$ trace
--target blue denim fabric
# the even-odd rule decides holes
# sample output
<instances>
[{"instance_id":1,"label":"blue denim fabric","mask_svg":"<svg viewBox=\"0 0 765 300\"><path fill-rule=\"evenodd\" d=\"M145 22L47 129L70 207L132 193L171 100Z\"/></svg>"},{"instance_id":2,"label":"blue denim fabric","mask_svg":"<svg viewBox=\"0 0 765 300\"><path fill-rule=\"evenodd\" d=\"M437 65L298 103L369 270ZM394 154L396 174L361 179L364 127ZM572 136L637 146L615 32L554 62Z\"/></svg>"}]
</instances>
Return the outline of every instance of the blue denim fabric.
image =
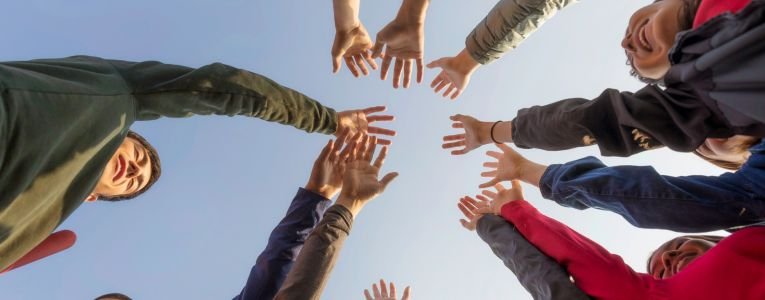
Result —
<instances>
[{"instance_id":1,"label":"blue denim fabric","mask_svg":"<svg viewBox=\"0 0 765 300\"><path fill-rule=\"evenodd\" d=\"M579 209L596 208L615 212L637 227L666 229L683 232L703 232L753 224L765 221L765 141L750 148L752 155L739 171L718 176L682 176L676 177L659 175L653 167L624 166L608 167L592 156L560 165L550 165L540 181L540 189L544 197L555 201L559 204Z\"/></svg>"},{"instance_id":2,"label":"blue denim fabric","mask_svg":"<svg viewBox=\"0 0 765 300\"><path fill-rule=\"evenodd\" d=\"M233 300L253 300L272 299L282 285L306 239L319 221L332 202L322 196L307 190L300 188L293 200L285 216L272 232L265 250L258 256L256 263L252 268L246 284L239 295L235 296Z\"/></svg>"}]
</instances>

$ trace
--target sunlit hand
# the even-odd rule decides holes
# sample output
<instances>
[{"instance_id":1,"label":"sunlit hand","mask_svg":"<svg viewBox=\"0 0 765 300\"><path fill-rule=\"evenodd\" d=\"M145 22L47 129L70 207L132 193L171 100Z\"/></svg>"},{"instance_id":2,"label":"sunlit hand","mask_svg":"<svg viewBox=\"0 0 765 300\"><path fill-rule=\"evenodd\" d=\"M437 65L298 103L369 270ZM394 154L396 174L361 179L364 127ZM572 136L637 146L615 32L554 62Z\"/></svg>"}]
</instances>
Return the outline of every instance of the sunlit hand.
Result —
<instances>
[{"instance_id":1,"label":"sunlit hand","mask_svg":"<svg viewBox=\"0 0 765 300\"><path fill-rule=\"evenodd\" d=\"M481 205L471 212L477 214L490 214L500 215L502 207L506 204L513 201L524 199L520 181L516 180L511 181L512 186L510 189L506 189L503 185L499 183L495 185L495 191L487 190L483 190L481 193L490 199L489 205Z\"/></svg>"},{"instance_id":2,"label":"sunlit hand","mask_svg":"<svg viewBox=\"0 0 765 300\"><path fill-rule=\"evenodd\" d=\"M334 40L331 52L333 60L333 73L337 73L341 67L341 59L345 60L347 67L355 77L359 77L359 69L364 76L369 75L369 71L365 64L365 62L373 69L377 70L377 65L371 55L371 50L373 45L369 36L366 30L362 24L358 22L359 26L349 29L337 30Z\"/></svg>"},{"instance_id":3,"label":"sunlit hand","mask_svg":"<svg viewBox=\"0 0 765 300\"><path fill-rule=\"evenodd\" d=\"M452 155L460 155L465 154L481 146L492 142L487 129L485 123L478 120L470 116L457 114L449 118L454 122L451 128L464 129L464 133L444 136L442 147L444 149L451 149L461 147L463 148L450 151Z\"/></svg>"},{"instance_id":4,"label":"sunlit hand","mask_svg":"<svg viewBox=\"0 0 765 300\"><path fill-rule=\"evenodd\" d=\"M396 132L392 130L379 127L371 126L372 123L379 121L393 121L395 118L391 115L371 115L378 112L382 112L386 110L386 106L376 106L363 109L342 111L337 113L338 118L337 123L336 135L347 130L349 134L354 134L360 132L363 134L378 134L388 136L395 136ZM378 138L377 143L384 145L390 145L391 141L387 139Z\"/></svg>"},{"instance_id":5,"label":"sunlit hand","mask_svg":"<svg viewBox=\"0 0 765 300\"><path fill-rule=\"evenodd\" d=\"M387 186L399 173L393 172L387 174L378 180L379 173L389 149L384 145L373 164L372 161L377 143L376 138L365 135L360 141L356 141L350 142L355 146L346 160L346 169L343 181L343 187L336 203L344 206L350 210L354 216L371 200L383 192Z\"/></svg>"},{"instance_id":6,"label":"sunlit hand","mask_svg":"<svg viewBox=\"0 0 765 300\"><path fill-rule=\"evenodd\" d=\"M388 24L377 34L373 52L373 58L382 57L381 74L381 79L386 80L389 67L395 57L395 63L393 75L393 87L398 89L401 79L401 74L403 69L403 87L406 88L410 87L413 60L416 65L417 71L416 79L417 83L421 83L423 76L424 31L424 23L405 21L397 18Z\"/></svg>"},{"instance_id":7,"label":"sunlit hand","mask_svg":"<svg viewBox=\"0 0 765 300\"><path fill-rule=\"evenodd\" d=\"M511 148L505 144L496 144L497 146L502 152L492 151L487 151L486 154L491 157L495 158L498 161L490 162L486 162L482 165L491 170L480 173L482 177L488 177L493 178L489 181L478 186L481 188L485 188L490 187L500 182L519 179L523 178L524 168L529 161Z\"/></svg>"},{"instance_id":8,"label":"sunlit hand","mask_svg":"<svg viewBox=\"0 0 765 300\"><path fill-rule=\"evenodd\" d=\"M463 197L459 200L458 205L459 210L463 213L465 219L460 219L460 223L461 223L463 227L470 231L474 231L476 228L478 222L483 215L474 213L478 208L487 207L490 205L489 200L482 195L475 195L481 201L478 201L468 196Z\"/></svg>"},{"instance_id":9,"label":"sunlit hand","mask_svg":"<svg viewBox=\"0 0 765 300\"><path fill-rule=\"evenodd\" d=\"M385 282L382 278L380 281L380 288L378 288L377 283L373 284L372 288L374 297L370 294L369 290L365 289L364 293L366 300L398 300L397 295L396 288L393 282L390 282L390 289L387 288ZM404 291L401 300L410 300L410 288L411 287L407 286Z\"/></svg>"},{"instance_id":10,"label":"sunlit hand","mask_svg":"<svg viewBox=\"0 0 765 300\"><path fill-rule=\"evenodd\" d=\"M321 195L327 199L331 199L339 192L342 187L342 182L345 169L345 161L351 150L351 146L345 142L351 140L347 135L347 129L345 134L341 134L335 141L329 140L315 161L307 185L306 183L305 189ZM345 143L345 149L341 150Z\"/></svg>"},{"instance_id":11,"label":"sunlit hand","mask_svg":"<svg viewBox=\"0 0 765 300\"><path fill-rule=\"evenodd\" d=\"M431 62L426 66L429 68L442 68L441 72L435 77L430 86L437 93L444 89L443 97L448 97L453 100L457 98L465 90L469 83L472 75L480 65L464 50L454 57L444 57Z\"/></svg>"}]
</instances>

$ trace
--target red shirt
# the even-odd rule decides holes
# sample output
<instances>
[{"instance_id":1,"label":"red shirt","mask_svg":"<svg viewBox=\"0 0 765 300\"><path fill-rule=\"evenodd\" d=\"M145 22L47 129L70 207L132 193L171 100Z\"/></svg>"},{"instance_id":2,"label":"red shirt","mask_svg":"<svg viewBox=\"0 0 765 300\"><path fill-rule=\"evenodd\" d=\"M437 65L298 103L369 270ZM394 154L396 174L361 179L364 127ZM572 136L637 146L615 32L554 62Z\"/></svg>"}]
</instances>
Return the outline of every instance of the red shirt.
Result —
<instances>
[{"instance_id":1,"label":"red shirt","mask_svg":"<svg viewBox=\"0 0 765 300\"><path fill-rule=\"evenodd\" d=\"M575 280L575 284L587 294L598 299L638 300L653 299L716 299L765 299L765 227L750 227L736 232L724 239L714 247L691 263L679 273L668 279L655 279L648 274L635 272L617 255L611 254L607 250L561 223L542 214L523 199L503 205L501 213L502 217L514 224L526 239L566 268Z\"/></svg>"},{"instance_id":2,"label":"red shirt","mask_svg":"<svg viewBox=\"0 0 765 300\"><path fill-rule=\"evenodd\" d=\"M694 19L693 26L694 29L711 19L723 13L728 12L737 13L751 2L751 0L706 0L701 2Z\"/></svg>"}]
</instances>

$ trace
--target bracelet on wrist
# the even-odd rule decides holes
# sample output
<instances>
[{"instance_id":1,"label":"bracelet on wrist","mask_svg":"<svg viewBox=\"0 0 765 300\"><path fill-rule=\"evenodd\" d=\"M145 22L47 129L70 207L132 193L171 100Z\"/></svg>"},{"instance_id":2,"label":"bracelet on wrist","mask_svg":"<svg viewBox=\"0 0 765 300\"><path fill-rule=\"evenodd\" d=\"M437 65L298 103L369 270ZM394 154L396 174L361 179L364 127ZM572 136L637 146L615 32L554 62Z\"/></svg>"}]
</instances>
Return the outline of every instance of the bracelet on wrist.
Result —
<instances>
[{"instance_id":1,"label":"bracelet on wrist","mask_svg":"<svg viewBox=\"0 0 765 300\"><path fill-rule=\"evenodd\" d=\"M493 133L496 126L497 125L503 121L500 120L498 121L497 121L491 126L490 133L490 137L493 142L498 144L502 142L500 142L496 140Z\"/></svg>"}]
</instances>

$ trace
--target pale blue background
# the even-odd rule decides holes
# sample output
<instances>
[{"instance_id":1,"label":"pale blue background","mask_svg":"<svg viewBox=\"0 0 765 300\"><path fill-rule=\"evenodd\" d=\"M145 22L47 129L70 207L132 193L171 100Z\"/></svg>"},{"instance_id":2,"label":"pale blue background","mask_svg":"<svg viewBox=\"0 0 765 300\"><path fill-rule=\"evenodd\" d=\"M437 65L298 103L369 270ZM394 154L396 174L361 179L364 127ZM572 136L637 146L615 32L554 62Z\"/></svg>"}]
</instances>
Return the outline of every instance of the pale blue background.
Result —
<instances>
[{"instance_id":1,"label":"pale blue background","mask_svg":"<svg viewBox=\"0 0 765 300\"><path fill-rule=\"evenodd\" d=\"M413 299L522 299L531 298L478 237L460 227L456 201L462 194L476 194L487 146L466 156L454 157L440 149L442 135L455 133L447 117L456 113L470 114L485 120L512 120L517 109L569 97L595 97L603 88L638 89L641 85L629 75L619 43L630 13L649 1L589 0L569 7L502 60L481 68L464 94L455 103L436 96L427 87L437 72L427 70L424 83L405 90L395 90L377 74L355 80L346 69L333 76L329 52L334 32L330 1L282 1L144 0L122 1L5 0L2 6L0 60L21 60L82 54L129 60L157 60L196 67L217 61L252 70L305 93L338 110L385 104L398 118L390 127L399 131L384 169L399 171L401 176L359 215L323 297L327 299L362 299L362 291L381 277L413 287ZM310 135L286 126L246 118L196 117L137 123L133 128L147 137L160 151L164 167L162 180L142 198L124 203L84 204L60 227L78 232L78 243L67 251L0 277L0 299L90 299L103 293L119 291L138 299L229 299L240 290L258 253L264 248L269 233L285 211L297 188L305 183L316 154L329 137L317 134ZM525 194L539 209L583 232L642 271L649 252L675 233L634 229L618 216L592 210L580 211L560 207L544 199L529 185ZM435 1L429 9L426 28L426 61L457 53L464 47L464 38L493 5L495 1ZM690 155L660 150L626 159L606 159L611 164L652 164L667 174L715 174L723 172ZM361 18L372 35L394 17L401 1L363 1ZM599 153L592 147L563 152L522 151L542 163L559 163Z\"/></svg>"}]
</instances>

